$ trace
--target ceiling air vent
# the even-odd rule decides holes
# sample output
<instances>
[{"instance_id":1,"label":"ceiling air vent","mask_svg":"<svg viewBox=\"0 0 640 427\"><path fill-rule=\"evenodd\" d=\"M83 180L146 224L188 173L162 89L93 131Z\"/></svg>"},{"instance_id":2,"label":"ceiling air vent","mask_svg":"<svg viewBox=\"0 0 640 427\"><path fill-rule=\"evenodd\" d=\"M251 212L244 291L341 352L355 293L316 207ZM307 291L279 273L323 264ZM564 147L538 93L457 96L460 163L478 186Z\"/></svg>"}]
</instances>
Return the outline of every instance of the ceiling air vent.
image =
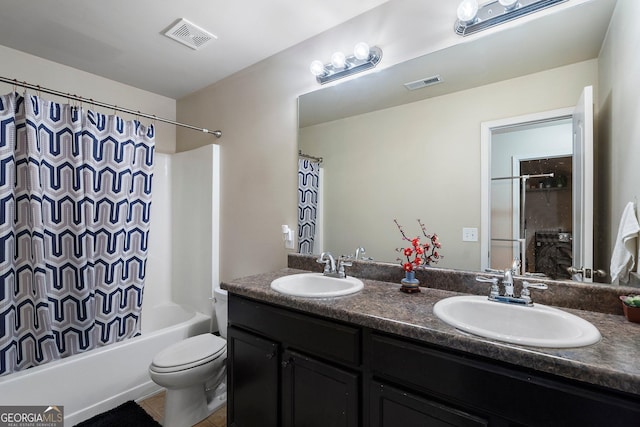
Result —
<instances>
[{"instance_id":1,"label":"ceiling air vent","mask_svg":"<svg viewBox=\"0 0 640 427\"><path fill-rule=\"evenodd\" d=\"M164 33L164 35L195 50L199 50L200 49L212 40L218 39L216 36L188 21L184 19L180 19Z\"/></svg>"},{"instance_id":2,"label":"ceiling air vent","mask_svg":"<svg viewBox=\"0 0 640 427\"><path fill-rule=\"evenodd\" d=\"M409 90L416 90L443 82L439 74L434 76L403 84Z\"/></svg>"}]
</instances>

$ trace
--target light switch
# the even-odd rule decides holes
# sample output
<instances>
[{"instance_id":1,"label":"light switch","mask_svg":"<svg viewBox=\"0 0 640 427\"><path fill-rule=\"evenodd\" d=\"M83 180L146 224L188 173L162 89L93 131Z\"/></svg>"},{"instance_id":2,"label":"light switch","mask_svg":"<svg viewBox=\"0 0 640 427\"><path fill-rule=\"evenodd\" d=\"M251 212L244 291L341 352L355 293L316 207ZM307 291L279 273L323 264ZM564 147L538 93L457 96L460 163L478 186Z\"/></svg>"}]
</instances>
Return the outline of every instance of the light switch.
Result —
<instances>
[{"instance_id":1,"label":"light switch","mask_svg":"<svg viewBox=\"0 0 640 427\"><path fill-rule=\"evenodd\" d=\"M464 227L462 233L462 239L463 241L476 242L478 241L478 229L476 228L470 228Z\"/></svg>"}]
</instances>

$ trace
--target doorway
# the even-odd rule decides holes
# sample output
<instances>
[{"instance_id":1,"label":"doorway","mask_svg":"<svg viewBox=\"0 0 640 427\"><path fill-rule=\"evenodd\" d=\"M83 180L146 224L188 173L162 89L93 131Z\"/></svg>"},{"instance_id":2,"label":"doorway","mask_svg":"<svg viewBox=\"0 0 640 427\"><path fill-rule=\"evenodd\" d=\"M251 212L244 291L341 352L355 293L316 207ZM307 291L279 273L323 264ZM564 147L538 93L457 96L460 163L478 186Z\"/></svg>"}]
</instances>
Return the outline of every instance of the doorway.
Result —
<instances>
[{"instance_id":1,"label":"doorway","mask_svg":"<svg viewBox=\"0 0 640 427\"><path fill-rule=\"evenodd\" d=\"M572 266L567 269L572 279L589 282L593 280L593 89L590 85L584 88L575 108L568 108L481 123L481 266L483 270L494 269L502 271L512 265L514 259L524 261L515 273L522 274L522 267L527 268L527 241L524 220L525 209L519 199L526 199L526 188L531 187L530 176L524 179L520 170L520 160L526 159L570 157L572 161L571 179L567 176L567 183L571 182L572 201L562 207L572 209L571 244ZM565 137L557 139L548 135L537 135L533 138L528 138L533 130L545 131L554 126L566 127ZM555 173L545 172L543 178L557 178ZM543 188L554 186L552 181L542 182ZM570 237L564 234L557 239Z\"/></svg>"},{"instance_id":2,"label":"doorway","mask_svg":"<svg viewBox=\"0 0 640 427\"><path fill-rule=\"evenodd\" d=\"M483 124L482 152L484 156L483 163L483 211L484 215L481 236L484 248L481 261L483 269L503 270L512 265L514 258L521 262L519 274L536 272L535 233L553 230L571 234L571 192L559 199L559 193L565 193L571 180L571 162L573 151L572 109L562 109L531 115L521 116ZM552 217L551 211L568 212L569 226L546 217ZM563 191L556 189L560 181ZM540 242L544 234L538 234Z\"/></svg>"}]
</instances>

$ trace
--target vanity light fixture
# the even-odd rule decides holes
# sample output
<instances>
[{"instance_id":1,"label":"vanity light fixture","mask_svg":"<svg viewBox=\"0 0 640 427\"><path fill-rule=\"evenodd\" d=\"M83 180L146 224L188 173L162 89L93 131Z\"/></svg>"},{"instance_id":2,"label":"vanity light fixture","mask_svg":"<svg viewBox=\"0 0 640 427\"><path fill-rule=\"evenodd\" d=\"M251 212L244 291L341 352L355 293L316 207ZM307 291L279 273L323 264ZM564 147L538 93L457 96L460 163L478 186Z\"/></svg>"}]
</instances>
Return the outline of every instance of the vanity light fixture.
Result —
<instances>
[{"instance_id":1,"label":"vanity light fixture","mask_svg":"<svg viewBox=\"0 0 640 427\"><path fill-rule=\"evenodd\" d=\"M455 32L460 35L464 36L469 35L474 33L535 12L568 0L495 0L479 6L477 0L462 0L457 9L457 19L455 23Z\"/></svg>"},{"instance_id":2,"label":"vanity light fixture","mask_svg":"<svg viewBox=\"0 0 640 427\"><path fill-rule=\"evenodd\" d=\"M318 83L323 84L351 75L373 68L378 64L382 56L382 50L378 47L369 47L365 42L361 42L355 45L353 55L347 56L341 52L335 52L331 57L331 63L325 64L318 60L314 60L310 66L310 70L316 77Z\"/></svg>"}]
</instances>

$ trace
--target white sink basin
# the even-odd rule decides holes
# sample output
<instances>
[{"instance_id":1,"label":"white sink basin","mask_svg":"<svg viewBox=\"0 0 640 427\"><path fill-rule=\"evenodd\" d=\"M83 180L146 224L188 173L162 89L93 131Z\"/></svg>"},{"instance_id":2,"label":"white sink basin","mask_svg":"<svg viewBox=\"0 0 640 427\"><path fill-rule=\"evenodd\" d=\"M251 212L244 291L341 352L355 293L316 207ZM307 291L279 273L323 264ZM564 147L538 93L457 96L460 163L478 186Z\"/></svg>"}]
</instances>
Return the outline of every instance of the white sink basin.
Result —
<instances>
[{"instance_id":1,"label":"white sink basin","mask_svg":"<svg viewBox=\"0 0 640 427\"><path fill-rule=\"evenodd\" d=\"M294 296L321 298L341 296L351 294L360 291L364 286L362 281L354 277L336 278L325 276L321 273L305 273L281 277L275 280L271 284L271 288L278 292Z\"/></svg>"},{"instance_id":2,"label":"white sink basin","mask_svg":"<svg viewBox=\"0 0 640 427\"><path fill-rule=\"evenodd\" d=\"M490 301L484 296L455 296L438 301L434 306L434 314L443 321L456 328L472 334L492 339L521 345L543 347L563 348L587 346L598 342L601 336L597 328L586 320L561 310L544 305L536 304L532 307L521 306Z\"/></svg>"}]
</instances>

